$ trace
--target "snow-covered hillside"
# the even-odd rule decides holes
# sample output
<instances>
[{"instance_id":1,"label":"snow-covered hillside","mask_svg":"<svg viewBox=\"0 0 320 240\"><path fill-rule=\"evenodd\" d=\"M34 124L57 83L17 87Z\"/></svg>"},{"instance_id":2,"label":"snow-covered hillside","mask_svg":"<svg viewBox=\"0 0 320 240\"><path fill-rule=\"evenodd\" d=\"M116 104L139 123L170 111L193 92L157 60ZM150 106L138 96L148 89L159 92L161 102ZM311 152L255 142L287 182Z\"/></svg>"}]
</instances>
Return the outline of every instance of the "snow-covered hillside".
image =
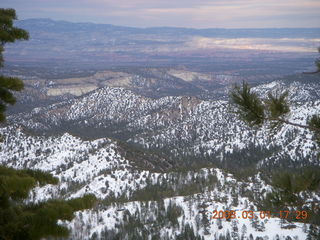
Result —
<instances>
[{"instance_id":1,"label":"snow-covered hillside","mask_svg":"<svg viewBox=\"0 0 320 240\"><path fill-rule=\"evenodd\" d=\"M225 162L235 166L246 166L253 164L260 166L290 166L319 165L319 161L314 150L315 144L309 131L304 129L300 129L285 125L275 134L268 134L268 129L254 130L250 129L234 115L234 110L229 102L220 100L201 100L195 97L166 97L158 99L152 99L137 95L130 91L119 88L104 87L80 98L62 102L41 108L36 108L29 114L24 113L11 116L10 120L21 124L28 129L39 132L71 132L81 136L98 137L114 137L150 150L156 150L172 156L176 159L189 158L205 159L210 162L218 163ZM264 97L268 91L281 92L288 89L291 106L291 111L288 115L289 120L296 123L305 124L309 117L314 114L320 112L320 100L317 94L320 90L319 83L312 82L308 83L296 81L292 82L278 81L258 86L253 89ZM247 161L249 154L251 160Z\"/></svg>"},{"instance_id":2,"label":"snow-covered hillside","mask_svg":"<svg viewBox=\"0 0 320 240\"><path fill-rule=\"evenodd\" d=\"M249 239L259 237L266 239L284 239L288 236L297 239L305 239L307 233L308 225L300 223L293 224L273 217L269 219L260 219L259 212L255 203L270 189L258 175L247 182L237 180L230 174L216 168L206 168L191 170L184 172L152 172L134 167L135 163L128 160L122 156L115 141L106 138L89 141L85 141L66 133L62 136L50 137L30 136L18 128L13 127L0 130L5 137L5 141L0 144L1 149L0 154L1 164L17 168L22 168L26 167L48 171L60 179L60 184L56 186L51 185L35 188L30 198L36 201L40 201L50 198L71 198L81 196L87 193L93 193L100 199L100 203L94 209L78 212L75 219L71 222L60 222L72 228L70 239L115 239L116 235L122 239L133 239L134 233L139 235L138 239L152 239L156 237L160 239L178 239L191 232L206 239L219 239L224 236L230 236L234 239L242 238ZM225 219L212 219L213 210L235 210L239 218L230 221ZM257 219L242 219L241 212L250 210L256 211ZM137 231L129 230L131 225L135 227Z\"/></svg>"},{"instance_id":3,"label":"snow-covered hillside","mask_svg":"<svg viewBox=\"0 0 320 240\"><path fill-rule=\"evenodd\" d=\"M121 88L104 87L77 98L62 101L42 107L35 108L29 113L14 114L8 117L10 126L0 128L0 133L5 139L0 144L0 163L9 167L40 169L51 173L59 178L60 184L34 188L29 200L40 201L52 198L73 198L92 193L99 199L98 203L93 209L77 212L75 218L70 222L60 222L70 227L72 233L69 239L141 239L154 240L189 239L193 240L226 239L265 239L272 240L307 239L309 224L292 222L272 216L268 218L262 218L260 214L261 202L272 188L262 176L262 170L283 167L320 166L316 144L310 131L285 125L272 134L266 126L256 130L252 130L239 120L229 102L222 100L202 100L196 97L186 96L169 96L157 99L151 99ZM256 86L253 90L263 97L270 91L279 92L288 90L291 110L287 117L292 122L306 124L309 116L320 112L320 82L287 81L283 80ZM258 169L260 173L241 178L226 171L248 167ZM214 210L223 211L236 211L236 219L212 219ZM305 192L304 198L314 202L320 201L320 194L313 194ZM253 211L256 215L254 219L243 218L243 211Z\"/></svg>"}]
</instances>

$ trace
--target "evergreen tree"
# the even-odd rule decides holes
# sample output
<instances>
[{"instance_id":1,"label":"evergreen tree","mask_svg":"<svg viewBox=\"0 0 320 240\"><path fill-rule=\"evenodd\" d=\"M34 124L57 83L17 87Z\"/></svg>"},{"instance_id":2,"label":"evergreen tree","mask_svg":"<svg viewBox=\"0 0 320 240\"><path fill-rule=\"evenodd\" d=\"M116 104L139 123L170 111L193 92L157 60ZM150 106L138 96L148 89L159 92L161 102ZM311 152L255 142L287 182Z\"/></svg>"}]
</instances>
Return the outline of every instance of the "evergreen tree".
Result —
<instances>
[{"instance_id":1,"label":"evergreen tree","mask_svg":"<svg viewBox=\"0 0 320 240\"><path fill-rule=\"evenodd\" d=\"M309 129L313 134L320 146L320 114L313 115L305 125L289 121L286 116L290 111L290 106L287 100L288 92L279 93L275 94L269 93L267 99L261 99L256 93L252 91L248 83L243 82L242 86L235 85L229 94L232 102L236 108L236 112L239 116L239 118L252 127L260 128L262 125L267 124L275 132L278 128L284 124L290 125L299 128ZM312 169L302 168L300 174L293 174L291 170L286 172L282 171L279 175L275 175L272 180L272 183L275 188L273 192L268 195L267 202L274 206L281 207L290 205L291 206L302 206L303 202L300 193L304 191L315 192L320 188L320 178L317 169ZM311 73L313 74L320 74L320 59L316 59L316 63L317 71ZM316 216L319 212L315 212Z\"/></svg>"},{"instance_id":2,"label":"evergreen tree","mask_svg":"<svg viewBox=\"0 0 320 240\"><path fill-rule=\"evenodd\" d=\"M304 167L297 170L283 170L273 175L271 183L275 188L274 192L267 194L266 201L272 205L268 207L274 207L280 210L285 208L283 207L294 206L299 206L301 209L305 203L300 193L303 192L317 192L320 188L320 170L313 168ZM313 211L316 211L315 205Z\"/></svg>"},{"instance_id":3,"label":"evergreen tree","mask_svg":"<svg viewBox=\"0 0 320 240\"><path fill-rule=\"evenodd\" d=\"M225 238L227 240L231 240L231 237L229 229L228 228Z\"/></svg>"},{"instance_id":4,"label":"evergreen tree","mask_svg":"<svg viewBox=\"0 0 320 240\"><path fill-rule=\"evenodd\" d=\"M290 112L290 107L288 101L287 103L288 92L279 93L273 94L269 91L267 99L261 99L256 93L252 92L250 87L248 83L244 82L241 87L236 84L230 92L230 96L232 103L236 106L237 110L236 113L238 113L240 118L249 125L252 126L261 127L265 123L269 123L269 126L273 129L275 129L283 124L286 124L301 128L309 129L315 134L316 139L320 141L320 115L313 115L309 121L307 125L300 124L292 122L286 119L286 114ZM320 58L316 58L315 64L317 69L315 72L311 72L310 74L320 74ZM317 51L320 53L320 46Z\"/></svg>"},{"instance_id":5,"label":"evergreen tree","mask_svg":"<svg viewBox=\"0 0 320 240\"><path fill-rule=\"evenodd\" d=\"M316 70L312 72L305 72L305 74L312 74L319 73L320 71L320 58L317 58L315 61ZM318 51L320 54L320 47L318 47Z\"/></svg>"},{"instance_id":6,"label":"evergreen tree","mask_svg":"<svg viewBox=\"0 0 320 240\"><path fill-rule=\"evenodd\" d=\"M241 240L244 240L246 236L247 232L247 228L245 224L243 224L241 230Z\"/></svg>"},{"instance_id":7,"label":"evergreen tree","mask_svg":"<svg viewBox=\"0 0 320 240\"><path fill-rule=\"evenodd\" d=\"M57 220L72 220L74 211L90 208L94 205L96 198L92 195L87 195L81 198L66 200L57 199L44 202L34 203L27 203L27 199L31 190L37 186L43 186L47 184L57 184L59 180L50 174L37 170L23 169L25 170L18 170L0 165L0 240L30 240L35 240L50 236L57 237L67 237L69 232L67 228L57 224ZM3 67L3 53L5 44L14 42L17 40L27 40L29 37L28 33L24 30L13 26L13 22L17 17L14 9L6 9L0 8L0 67ZM5 121L6 104L14 104L16 100L11 91L21 91L23 88L23 83L20 79L10 77L0 76L0 122Z\"/></svg>"},{"instance_id":8,"label":"evergreen tree","mask_svg":"<svg viewBox=\"0 0 320 240\"><path fill-rule=\"evenodd\" d=\"M231 234L233 240L235 240L239 239L238 227L238 223L237 220L233 220L231 225L232 229Z\"/></svg>"},{"instance_id":9,"label":"evergreen tree","mask_svg":"<svg viewBox=\"0 0 320 240\"><path fill-rule=\"evenodd\" d=\"M67 201L63 200L50 200L46 202L34 203L24 203L26 198L28 198L31 189L38 185L43 186L47 184L57 184L59 180L48 173L37 170L32 170L28 169L24 170L18 170L11 168L0 166L0 239L40 239L47 236L64 237L68 236L68 229L57 224L57 220L72 220L73 216L73 212L92 207L95 201L95 197L92 195L87 195L81 198L72 199Z\"/></svg>"},{"instance_id":10,"label":"evergreen tree","mask_svg":"<svg viewBox=\"0 0 320 240\"><path fill-rule=\"evenodd\" d=\"M27 31L13 26L13 21L17 19L16 13L14 9L6 9L0 8L0 67L3 67L4 63L3 55L4 47L5 43L12 43L18 40L25 40L29 39L29 35ZM0 74L0 122L5 120L5 113L7 104L13 104L16 102L16 98L14 96L11 91L21 91L23 88L23 82L18 78L4 76Z\"/></svg>"},{"instance_id":11,"label":"evergreen tree","mask_svg":"<svg viewBox=\"0 0 320 240\"><path fill-rule=\"evenodd\" d=\"M309 228L307 236L307 240L315 240L320 238L320 228L319 231L317 231L317 227L315 225L311 224Z\"/></svg>"},{"instance_id":12,"label":"evergreen tree","mask_svg":"<svg viewBox=\"0 0 320 240\"><path fill-rule=\"evenodd\" d=\"M288 92L283 93L274 95L270 92L267 99L260 99L256 93L252 92L251 88L247 82L243 82L242 87L235 85L231 91L230 96L233 103L237 109L236 113L239 115L240 119L247 123L250 127L261 127L264 123L268 123L271 128L276 130L280 126L283 124L286 124L294 126L311 130L315 134L315 138L320 136L320 116L316 115L312 116L312 117L307 125L300 124L291 122L285 118L286 114L290 112L290 108L287 100Z\"/></svg>"},{"instance_id":13,"label":"evergreen tree","mask_svg":"<svg viewBox=\"0 0 320 240\"><path fill-rule=\"evenodd\" d=\"M203 211L201 215L202 215L201 221L204 231L204 235L209 235L210 233L209 228L210 230L210 222L208 218L208 215L204 212Z\"/></svg>"}]
</instances>

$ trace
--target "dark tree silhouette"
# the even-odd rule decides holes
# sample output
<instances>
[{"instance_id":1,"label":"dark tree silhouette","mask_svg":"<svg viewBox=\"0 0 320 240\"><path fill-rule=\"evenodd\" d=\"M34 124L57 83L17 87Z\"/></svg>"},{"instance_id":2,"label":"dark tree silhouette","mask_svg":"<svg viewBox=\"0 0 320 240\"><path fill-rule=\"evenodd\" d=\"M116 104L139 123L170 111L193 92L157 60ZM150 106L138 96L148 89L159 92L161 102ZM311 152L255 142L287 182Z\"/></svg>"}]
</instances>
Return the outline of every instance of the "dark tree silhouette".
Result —
<instances>
[{"instance_id":1,"label":"dark tree silhouette","mask_svg":"<svg viewBox=\"0 0 320 240\"><path fill-rule=\"evenodd\" d=\"M237 108L236 112L242 120L252 127L261 127L265 123L269 123L271 128L275 128L284 124L292 125L296 127L308 129L314 132L315 135L318 136L320 132L320 116L316 115L312 116L307 125L292 122L286 119L286 114L290 112L290 107L287 101L288 92L286 92L276 95L269 93L267 99L263 99L259 98L257 94L252 91L248 83L243 82L242 87L235 85L230 92L231 101Z\"/></svg>"},{"instance_id":2,"label":"dark tree silhouette","mask_svg":"<svg viewBox=\"0 0 320 240\"><path fill-rule=\"evenodd\" d=\"M16 13L14 9L5 9L1 8L0 11L0 67L3 67L4 63L3 54L5 44L14 42L17 40L28 40L29 36L28 32L22 29L13 26L13 21L17 19ZM4 121L5 117L6 105L9 104L13 105L16 101L16 99L11 91L21 91L23 88L23 82L19 78L7 77L0 74L0 121Z\"/></svg>"},{"instance_id":3,"label":"dark tree silhouette","mask_svg":"<svg viewBox=\"0 0 320 240\"><path fill-rule=\"evenodd\" d=\"M57 224L57 220L72 220L74 212L82 209L91 208L96 201L95 195L87 195L83 197L69 200L50 200L45 202L33 203L25 203L33 187L49 184L57 184L59 180L50 174L37 170L23 169L25 170L18 170L0 165L0 240L22 239L27 240L35 240L50 236L57 237L68 237L69 229ZM2 67L4 62L3 58L4 44L19 40L27 40L29 36L27 31L13 26L13 22L17 17L14 9L6 9L0 8L0 66ZM23 88L23 83L20 79L11 77L0 76L0 122L5 121L6 104L13 104L17 101L12 92L13 91L21 91Z\"/></svg>"}]
</instances>

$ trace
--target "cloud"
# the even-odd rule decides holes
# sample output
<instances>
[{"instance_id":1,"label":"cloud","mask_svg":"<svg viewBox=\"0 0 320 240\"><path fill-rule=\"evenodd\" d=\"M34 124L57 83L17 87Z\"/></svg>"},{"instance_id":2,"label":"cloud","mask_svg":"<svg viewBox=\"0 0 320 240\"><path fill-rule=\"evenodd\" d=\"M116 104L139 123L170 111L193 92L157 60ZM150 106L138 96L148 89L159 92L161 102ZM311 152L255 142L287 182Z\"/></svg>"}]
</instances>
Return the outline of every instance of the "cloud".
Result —
<instances>
[{"instance_id":1,"label":"cloud","mask_svg":"<svg viewBox=\"0 0 320 240\"><path fill-rule=\"evenodd\" d=\"M21 0L3 0L2 6L16 8L20 18L45 17L75 21L85 21L144 27L153 26L172 26L204 28L215 27L241 28L260 27L320 27L319 15L320 13L320 0L314 0L227 0L174 0L75 0L31 0L27 1Z\"/></svg>"}]
</instances>

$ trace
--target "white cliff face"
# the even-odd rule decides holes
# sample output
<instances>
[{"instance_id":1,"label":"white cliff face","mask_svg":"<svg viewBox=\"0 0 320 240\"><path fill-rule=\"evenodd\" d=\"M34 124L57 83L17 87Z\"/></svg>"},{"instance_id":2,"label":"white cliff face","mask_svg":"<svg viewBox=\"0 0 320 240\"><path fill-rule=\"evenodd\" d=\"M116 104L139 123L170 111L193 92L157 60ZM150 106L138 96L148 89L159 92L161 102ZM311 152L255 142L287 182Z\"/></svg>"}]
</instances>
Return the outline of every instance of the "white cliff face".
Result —
<instances>
[{"instance_id":1,"label":"white cliff face","mask_svg":"<svg viewBox=\"0 0 320 240\"><path fill-rule=\"evenodd\" d=\"M202 80L209 81L213 79L213 76L206 74L195 72L194 72L183 70L172 69L168 71L169 75L170 73L171 75L184 80L185 81L190 82L198 80Z\"/></svg>"},{"instance_id":2,"label":"white cliff face","mask_svg":"<svg viewBox=\"0 0 320 240\"><path fill-rule=\"evenodd\" d=\"M88 86L84 86L78 87L80 86L69 87L65 87L51 88L47 90L47 95L50 96L58 96L62 95L69 94L76 96L80 96L97 89L98 87L94 85L86 85Z\"/></svg>"}]
</instances>

